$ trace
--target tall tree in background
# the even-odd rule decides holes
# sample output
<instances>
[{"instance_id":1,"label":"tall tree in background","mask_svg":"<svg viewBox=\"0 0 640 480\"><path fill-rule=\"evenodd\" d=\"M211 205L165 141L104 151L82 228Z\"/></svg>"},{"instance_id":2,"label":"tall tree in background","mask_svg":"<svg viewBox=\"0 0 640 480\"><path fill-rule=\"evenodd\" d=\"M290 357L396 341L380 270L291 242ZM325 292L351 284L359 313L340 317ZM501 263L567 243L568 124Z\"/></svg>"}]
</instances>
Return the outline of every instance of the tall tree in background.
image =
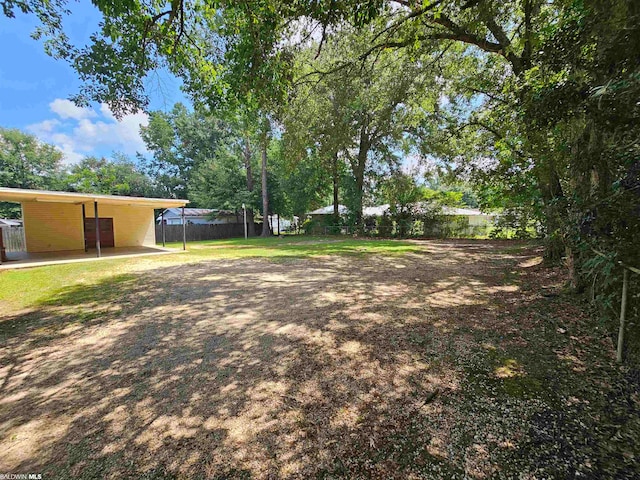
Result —
<instances>
[{"instance_id":1,"label":"tall tree in background","mask_svg":"<svg viewBox=\"0 0 640 480\"><path fill-rule=\"evenodd\" d=\"M244 202L247 208L248 235L255 235L254 210L262 208L263 212L269 212L270 197L267 164L271 139L270 122L266 115L261 121L258 113L239 104L213 113L203 104L191 112L180 104L176 104L171 113L151 112L149 125L142 128L142 136L152 155L151 159L140 158L148 172L171 195L188 197L201 207L239 210ZM262 203L256 201L255 184L261 184ZM256 155L260 157L260 177L255 177ZM237 182L239 175L245 179L241 184ZM266 219L268 213L262 213Z\"/></svg>"},{"instance_id":2,"label":"tall tree in background","mask_svg":"<svg viewBox=\"0 0 640 480\"><path fill-rule=\"evenodd\" d=\"M148 149L151 153L151 158L141 157L140 160L149 174L154 177L166 196L181 198L190 198L189 187L193 173L205 162L214 157L217 150L226 134L226 126L222 120L214 117L201 110L190 111L183 105L179 103L168 113L157 111L151 112L148 126L141 127L141 135Z\"/></svg>"},{"instance_id":3,"label":"tall tree in background","mask_svg":"<svg viewBox=\"0 0 640 480\"><path fill-rule=\"evenodd\" d=\"M268 225L269 206L268 177L267 165L268 161L268 148L271 135L271 127L269 118L265 115L264 115L260 122L260 146L261 168L262 204L263 220L262 237L267 237L271 235L271 231Z\"/></svg>"},{"instance_id":4,"label":"tall tree in background","mask_svg":"<svg viewBox=\"0 0 640 480\"><path fill-rule=\"evenodd\" d=\"M340 106L346 103L344 97L349 93L341 90L336 92L325 82L303 77L296 85L284 111L283 120L284 131L283 138L287 154L290 158L290 169L304 170L310 175L312 170L318 172L310 178L319 178L317 174L331 177L333 212L333 221L336 226L340 223L339 205L340 201L340 180L346 160L344 151L352 144L350 120L340 110ZM309 70L309 63L315 61L317 46L304 49L295 57L300 71ZM308 198L313 200L318 194L324 203L325 182L315 183L316 190L307 192ZM306 204L307 209L303 213L323 205L312 201Z\"/></svg>"},{"instance_id":5,"label":"tall tree in background","mask_svg":"<svg viewBox=\"0 0 640 480\"><path fill-rule=\"evenodd\" d=\"M15 129L8 129L0 128L0 185L6 187L32 189L44 189L51 188L55 182L59 180L61 170L63 154L56 147L42 142L34 136Z\"/></svg>"},{"instance_id":6,"label":"tall tree in background","mask_svg":"<svg viewBox=\"0 0 640 480\"><path fill-rule=\"evenodd\" d=\"M105 158L87 157L77 164L70 166L69 173L64 176L63 185L64 190L86 193L93 193L113 195L121 195L143 197L152 197L157 196L157 188L149 177L142 172L137 165L122 154L115 154L113 159L109 160Z\"/></svg>"},{"instance_id":7,"label":"tall tree in background","mask_svg":"<svg viewBox=\"0 0 640 480\"><path fill-rule=\"evenodd\" d=\"M319 45L312 46L303 52L298 83L303 85L298 95L305 111L305 122L299 122L303 129L305 124L309 126L308 144L322 155L333 177L334 193L334 215L337 208L337 183L339 158L344 158L349 166L354 182L353 204L349 206L355 214L355 224L362 225L363 198L365 191L365 178L375 163L396 163L403 144L425 110L433 109L436 100L429 88L433 84L435 75L425 67L418 67L413 52L408 51L397 54L381 52L375 57L368 57L358 64L350 64L348 60L359 52L365 54L374 39L370 32L345 29L326 42L321 59L315 60L312 55L318 51ZM421 60L428 61L428 56L424 55ZM336 70L329 74L325 72L332 69Z\"/></svg>"},{"instance_id":8,"label":"tall tree in background","mask_svg":"<svg viewBox=\"0 0 640 480\"><path fill-rule=\"evenodd\" d=\"M27 134L16 129L8 129L0 128L0 186L14 188L54 190L59 189L62 179L62 162L63 154L56 147L42 142L32 135ZM20 214L20 207L15 204L0 202L0 217L18 218Z\"/></svg>"}]
</instances>

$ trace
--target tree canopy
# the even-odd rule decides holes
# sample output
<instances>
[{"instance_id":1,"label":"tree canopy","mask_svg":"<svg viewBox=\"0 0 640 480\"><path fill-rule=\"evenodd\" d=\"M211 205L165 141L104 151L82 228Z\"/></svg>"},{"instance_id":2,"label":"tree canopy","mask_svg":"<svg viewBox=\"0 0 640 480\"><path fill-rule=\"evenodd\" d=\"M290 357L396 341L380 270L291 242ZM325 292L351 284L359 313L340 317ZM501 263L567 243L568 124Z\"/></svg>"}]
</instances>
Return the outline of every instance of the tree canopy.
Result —
<instances>
[{"instance_id":1,"label":"tree canopy","mask_svg":"<svg viewBox=\"0 0 640 480\"><path fill-rule=\"evenodd\" d=\"M162 66L181 78L195 105L210 112L243 110L255 121L253 151L260 154L263 211L270 212L267 178L279 170L282 185L308 171L311 184L295 189L309 201L288 201L297 210L331 195L336 206L340 195L351 202L357 218L369 190L391 173L394 159L410 153L436 163L449 180L471 184L480 207L501 209L526 224L535 222L545 236L547 260L567 259L573 285L581 289L586 278L618 259L640 263L634 241L640 226L639 159L640 7L635 0L506 0L438 0L417 2L405 0L339 0L328 2L271 0L170 2L94 2L105 18L87 46L72 45L64 32L65 0L1 1L6 16L21 11L36 14L42 23L35 35L45 39L48 53L71 63L84 83L77 102L102 101L119 114L148 106L144 76ZM168 156L154 159L179 170L184 178L194 174L185 163L184 146L165 148L176 130L160 113L151 122L158 135L152 138ZM284 160L268 169L267 160L274 142L283 142ZM228 175L222 163L211 165L209 175ZM609 263L596 262L593 250L606 250ZM188 189L188 183L167 187Z\"/></svg>"}]
</instances>

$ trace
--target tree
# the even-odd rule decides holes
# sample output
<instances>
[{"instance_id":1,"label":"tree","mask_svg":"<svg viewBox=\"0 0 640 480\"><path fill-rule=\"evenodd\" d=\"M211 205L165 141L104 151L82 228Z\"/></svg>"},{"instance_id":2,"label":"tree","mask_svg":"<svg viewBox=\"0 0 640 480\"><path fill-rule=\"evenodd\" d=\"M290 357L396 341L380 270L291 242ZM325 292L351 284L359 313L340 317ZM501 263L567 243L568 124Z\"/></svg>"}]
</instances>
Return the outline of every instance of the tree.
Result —
<instances>
[{"instance_id":1,"label":"tree","mask_svg":"<svg viewBox=\"0 0 640 480\"><path fill-rule=\"evenodd\" d=\"M140 160L148 174L156 180L166 196L181 198L190 198L189 187L193 173L203 164L214 157L219 146L228 132L228 126L220 119L212 116L202 110L189 111L184 105L177 103L169 113L158 111L150 112L148 125L141 127L141 135L151 155L150 159L141 155Z\"/></svg>"},{"instance_id":2,"label":"tree","mask_svg":"<svg viewBox=\"0 0 640 480\"><path fill-rule=\"evenodd\" d=\"M308 135L311 142L308 146L324 158L333 178L334 192L334 215L337 208L337 188L339 169L339 159L343 158L349 167L353 177L352 196L353 204L349 206L355 215L355 223L361 226L366 177L372 174L376 164L393 164L398 162L400 152L405 146L412 129L425 108L430 108L434 100L427 89L434 78L427 69L417 66L409 51L397 55L381 52L374 58L367 58L357 65L348 65L348 59L359 51L365 53L373 38L367 30L359 32L346 28L324 44L322 57L316 61L308 59L318 47L309 48L303 58L308 64L298 77L298 83L303 85L310 83L313 87L304 89L299 94L307 106L304 125L309 125L312 135ZM347 65L328 75L321 73L328 67L337 64ZM421 60L427 61L426 54Z\"/></svg>"},{"instance_id":3,"label":"tree","mask_svg":"<svg viewBox=\"0 0 640 480\"><path fill-rule=\"evenodd\" d=\"M318 207L324 202L325 191L328 187L325 180L319 180L330 176L331 180L333 211L333 224L340 224L339 204L341 179L346 163L345 151L351 146L352 142L350 119L340 109L346 102L345 91L333 88L335 86L323 81L307 81L303 79L296 84L282 115L284 131L283 138L286 150L291 159L290 168L304 170L309 174L313 171L314 188L307 192L308 198L313 200L304 203L304 210L298 210L300 215ZM300 71L309 70L309 66L314 64L317 48L312 46L303 50L296 55L295 60Z\"/></svg>"},{"instance_id":4,"label":"tree","mask_svg":"<svg viewBox=\"0 0 640 480\"><path fill-rule=\"evenodd\" d=\"M409 226L415 217L420 207L418 203L424 199L424 191L417 185L414 177L400 171L394 171L392 175L383 182L382 189L386 202L389 204L389 210L392 218L396 223L399 237L403 237L407 236Z\"/></svg>"},{"instance_id":5,"label":"tree","mask_svg":"<svg viewBox=\"0 0 640 480\"><path fill-rule=\"evenodd\" d=\"M260 124L256 115L240 104L236 108L213 112L203 105L190 112L182 104L176 104L171 113L151 112L149 126L142 128L142 136L152 154L152 159L140 158L146 170L171 195L191 198L196 206L224 209L240 209L243 202L247 207L248 234L255 235L254 210L261 207L255 196L255 184L262 179L255 176L256 154L260 154L261 160L268 156L269 142L269 131L264 132L261 127L269 127L269 122ZM269 201L268 184L261 188ZM236 180L243 177L242 185ZM265 164L264 175L268 176Z\"/></svg>"},{"instance_id":6,"label":"tree","mask_svg":"<svg viewBox=\"0 0 640 480\"><path fill-rule=\"evenodd\" d=\"M267 167L268 149L271 129L270 120L265 116L261 120L260 133L261 172L262 198L263 226L261 236L266 237L271 235L267 220L269 213L268 177Z\"/></svg>"},{"instance_id":7,"label":"tree","mask_svg":"<svg viewBox=\"0 0 640 480\"><path fill-rule=\"evenodd\" d=\"M16 129L8 129L0 128L0 186L13 188L36 189L46 189L53 190L60 189L63 155L56 147L42 142L32 135L27 134ZM14 204L0 202L0 217L16 218L20 217L20 208Z\"/></svg>"},{"instance_id":8,"label":"tree","mask_svg":"<svg viewBox=\"0 0 640 480\"><path fill-rule=\"evenodd\" d=\"M37 14L43 24L42 32L53 40L47 45L51 53L70 60L86 82L78 100L106 100L115 112L145 104L143 75L163 63L183 78L187 91L213 105L222 98L254 106L273 114L291 82L292 33L306 42L316 28L322 35L316 49L319 53L330 45L331 37L353 27L369 35L367 44L315 73L324 79L385 56L407 52L418 72L432 66L419 53L436 52L435 60L454 52L465 64L461 74L454 63L439 76L439 86L450 86L466 99L466 108L459 109L449 129L452 138L470 138L486 155L466 149L464 156L453 160L463 170L469 162L472 175L498 187L503 201L514 198L527 203L543 224L547 239L546 256L551 259L566 255L571 259L579 243L603 242L608 229L620 235L615 251L632 251L627 226L637 201L634 184L636 151L635 135L638 51L637 1L629 0L595 0L546 2L542 0L459 0L420 2L401 0L338 0L330 2L269 0L221 1L213 8L204 8L200 2L163 4L96 2L106 18L92 45L83 50L73 48L60 30L60 13L65 2L3 0L4 12L10 14L17 8ZM375 116L362 114L358 125L362 149L350 151L357 184L371 144L370 119L379 117L377 110ZM631 210L604 208L608 195L631 202ZM443 136L432 127L423 130L441 140ZM582 226L593 232L587 240L582 233Z\"/></svg>"},{"instance_id":9,"label":"tree","mask_svg":"<svg viewBox=\"0 0 640 480\"><path fill-rule=\"evenodd\" d=\"M73 165L64 179L64 190L86 193L91 193L145 197L155 197L157 191L151 179L147 176L130 160L122 154L116 154L114 159L110 161L106 158L86 157L80 163Z\"/></svg>"}]
</instances>

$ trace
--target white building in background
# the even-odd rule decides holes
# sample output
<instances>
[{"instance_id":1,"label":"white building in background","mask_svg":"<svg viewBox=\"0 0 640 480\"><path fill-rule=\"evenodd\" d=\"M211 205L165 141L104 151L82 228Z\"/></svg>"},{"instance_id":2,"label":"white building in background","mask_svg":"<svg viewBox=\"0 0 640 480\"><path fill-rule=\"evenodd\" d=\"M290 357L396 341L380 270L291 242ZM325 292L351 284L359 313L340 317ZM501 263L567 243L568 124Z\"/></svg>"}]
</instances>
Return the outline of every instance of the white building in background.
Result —
<instances>
[{"instance_id":1,"label":"white building in background","mask_svg":"<svg viewBox=\"0 0 640 480\"><path fill-rule=\"evenodd\" d=\"M237 214L233 211L212 209L196 208L184 208L185 220L187 224L194 224L213 225L242 223L242 213ZM164 211L164 219L166 225L182 225L182 208L169 208ZM162 215L159 215L156 220L156 223L160 224L162 220Z\"/></svg>"},{"instance_id":2,"label":"white building in background","mask_svg":"<svg viewBox=\"0 0 640 480\"><path fill-rule=\"evenodd\" d=\"M298 217L288 218L281 217L277 214L273 214L268 217L271 229L274 234L278 233L278 226L279 224L279 231L284 232L292 230L296 228L298 220Z\"/></svg>"},{"instance_id":3,"label":"white building in background","mask_svg":"<svg viewBox=\"0 0 640 480\"><path fill-rule=\"evenodd\" d=\"M467 217L469 221L469 226L471 227L486 226L493 225L497 215L493 214L484 213L477 209L467 208L449 207L445 206L442 210L443 215L461 217Z\"/></svg>"},{"instance_id":4,"label":"white building in background","mask_svg":"<svg viewBox=\"0 0 640 480\"><path fill-rule=\"evenodd\" d=\"M319 208L308 213L308 215L314 216L315 215L333 215L334 210L333 209L333 204L328 206ZM340 204L338 207L339 215L348 214L348 208L345 206Z\"/></svg>"},{"instance_id":5,"label":"white building in background","mask_svg":"<svg viewBox=\"0 0 640 480\"><path fill-rule=\"evenodd\" d=\"M445 216L460 217L465 217L468 219L470 227L477 226L483 226L493 224L496 215L484 213L477 209L471 208L466 208L443 206L441 209L441 214ZM385 213L390 214L390 206L387 204L383 205L363 208L363 217L382 217Z\"/></svg>"},{"instance_id":6,"label":"white building in background","mask_svg":"<svg viewBox=\"0 0 640 480\"><path fill-rule=\"evenodd\" d=\"M477 209L453 207L443 206L441 211L442 215L456 217L464 217L468 218L470 227L492 225L496 217L495 214L484 213ZM363 217L382 217L385 213L390 215L390 207L387 203L379 206L363 207ZM325 207L320 208L308 213L312 217L320 218L333 215L333 204ZM339 205L339 215L346 215L349 211L347 207L343 205Z\"/></svg>"}]
</instances>

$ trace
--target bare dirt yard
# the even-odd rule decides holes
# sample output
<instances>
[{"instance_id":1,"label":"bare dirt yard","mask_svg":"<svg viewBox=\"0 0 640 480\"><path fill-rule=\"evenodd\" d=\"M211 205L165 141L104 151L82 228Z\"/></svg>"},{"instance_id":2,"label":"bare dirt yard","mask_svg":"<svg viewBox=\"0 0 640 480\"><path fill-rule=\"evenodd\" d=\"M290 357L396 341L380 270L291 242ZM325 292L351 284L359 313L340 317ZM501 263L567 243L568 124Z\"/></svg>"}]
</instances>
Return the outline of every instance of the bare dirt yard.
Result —
<instances>
[{"instance_id":1,"label":"bare dirt yard","mask_svg":"<svg viewBox=\"0 0 640 480\"><path fill-rule=\"evenodd\" d=\"M92 284L63 287L38 307L0 315L0 472L42 473L44 478L479 478L638 478L638 392L614 363L611 336L590 319L580 297L564 292L562 271L541 266L539 246L521 243L482 241L417 242L399 256L386 254L291 256L272 258L206 259L115 275Z\"/></svg>"}]
</instances>

